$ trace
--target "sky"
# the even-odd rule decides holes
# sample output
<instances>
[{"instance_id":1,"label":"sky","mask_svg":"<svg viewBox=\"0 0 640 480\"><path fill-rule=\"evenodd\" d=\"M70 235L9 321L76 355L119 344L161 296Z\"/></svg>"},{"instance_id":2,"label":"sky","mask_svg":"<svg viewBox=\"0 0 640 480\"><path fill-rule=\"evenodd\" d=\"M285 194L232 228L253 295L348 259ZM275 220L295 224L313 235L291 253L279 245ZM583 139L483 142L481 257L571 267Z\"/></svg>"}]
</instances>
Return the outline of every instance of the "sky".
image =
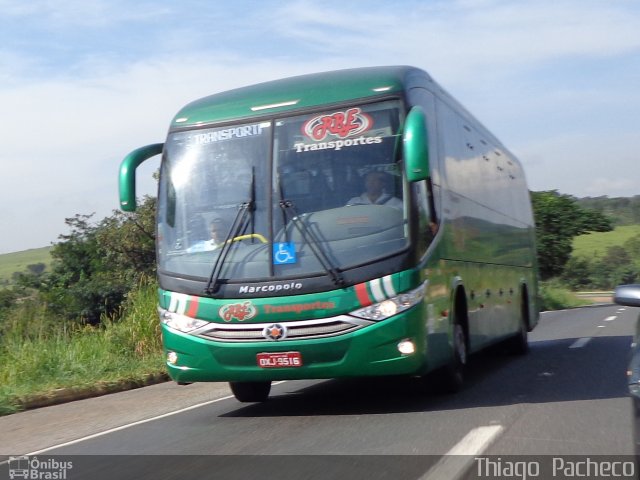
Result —
<instances>
[{"instance_id":1,"label":"sky","mask_svg":"<svg viewBox=\"0 0 640 480\"><path fill-rule=\"evenodd\" d=\"M48 246L68 231L64 218L93 213L97 222L118 208L117 174L122 157L137 147L164 141L171 118L185 103L220 91L269 80L313 72L376 65L411 65L424 69L494 133L523 162L530 190L553 190L579 197L640 195L640 2L633 0L354 0L261 0L183 0L179 2L163 0L0 0L0 161L2 185L0 192L0 254ZM154 193L153 174L159 162L150 161L138 170L139 194Z\"/></svg>"}]
</instances>

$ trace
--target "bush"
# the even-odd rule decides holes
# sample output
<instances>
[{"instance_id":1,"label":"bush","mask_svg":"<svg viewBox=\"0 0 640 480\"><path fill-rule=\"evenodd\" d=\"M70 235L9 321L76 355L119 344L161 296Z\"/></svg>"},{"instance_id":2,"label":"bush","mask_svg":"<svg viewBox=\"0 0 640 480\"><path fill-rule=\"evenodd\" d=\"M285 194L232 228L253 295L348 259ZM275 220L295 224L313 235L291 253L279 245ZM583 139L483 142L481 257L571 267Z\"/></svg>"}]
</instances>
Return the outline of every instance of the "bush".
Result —
<instances>
[{"instance_id":1,"label":"bush","mask_svg":"<svg viewBox=\"0 0 640 480\"><path fill-rule=\"evenodd\" d=\"M32 396L46 395L61 388L95 389L106 383L115 383L126 380L140 381L148 375L164 372L159 321L157 313L157 285L149 282L142 282L129 295L117 314L105 318L99 326L82 325L55 316L46 305L36 299L31 299L15 306L7 320L0 327L0 415L19 410L23 401Z\"/></svg>"},{"instance_id":2,"label":"bush","mask_svg":"<svg viewBox=\"0 0 640 480\"><path fill-rule=\"evenodd\" d=\"M539 286L540 308L541 311L552 310L559 310L569 308L573 308L581 306L588 305L590 302L579 298L567 288L563 286L557 281L551 281L547 282L541 282Z\"/></svg>"},{"instance_id":3,"label":"bush","mask_svg":"<svg viewBox=\"0 0 640 480\"><path fill-rule=\"evenodd\" d=\"M582 208L578 204L575 198L568 195L561 194L555 191L531 192L532 207L534 211L539 270L541 278L545 280L561 274L571 255L573 238L581 234L594 231L603 232L612 230L612 223L608 218L596 211Z\"/></svg>"},{"instance_id":4,"label":"bush","mask_svg":"<svg viewBox=\"0 0 640 480\"><path fill-rule=\"evenodd\" d=\"M129 293L125 302L118 313L108 318L103 318L102 322L105 330L105 335L110 339L111 343L126 353L134 353L141 358L150 355L155 355L162 350L161 331L157 310L157 285L153 282L142 280L140 286Z\"/></svg>"},{"instance_id":5,"label":"bush","mask_svg":"<svg viewBox=\"0 0 640 480\"><path fill-rule=\"evenodd\" d=\"M130 214L117 212L94 224L91 215L77 215L65 221L70 230L70 234L60 235L60 241L50 250L53 261L51 271L37 277L37 282L29 286L38 290L42 298L56 314L69 320L96 325L104 315L111 315L118 311L128 292L144 277L155 277L154 223L155 198L145 196L137 212Z\"/></svg>"},{"instance_id":6,"label":"bush","mask_svg":"<svg viewBox=\"0 0 640 480\"><path fill-rule=\"evenodd\" d=\"M582 257L571 257L565 267L561 277L563 284L567 286L574 291L587 288L593 288L593 280L592 276L594 268L594 264L587 259Z\"/></svg>"}]
</instances>

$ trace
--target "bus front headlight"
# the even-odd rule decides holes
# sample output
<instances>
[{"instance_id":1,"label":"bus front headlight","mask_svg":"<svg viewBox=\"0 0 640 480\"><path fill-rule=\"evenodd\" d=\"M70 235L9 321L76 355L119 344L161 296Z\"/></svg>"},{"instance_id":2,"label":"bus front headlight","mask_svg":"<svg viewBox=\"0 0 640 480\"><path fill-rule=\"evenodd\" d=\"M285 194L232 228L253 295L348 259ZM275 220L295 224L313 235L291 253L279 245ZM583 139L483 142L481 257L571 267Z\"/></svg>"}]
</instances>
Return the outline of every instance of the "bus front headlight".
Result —
<instances>
[{"instance_id":1,"label":"bus front headlight","mask_svg":"<svg viewBox=\"0 0 640 480\"><path fill-rule=\"evenodd\" d=\"M422 301L425 295L426 286L426 282L415 289L408 291L396 296L360 309L351 312L350 315L364 319L377 321L386 319L410 308Z\"/></svg>"},{"instance_id":2,"label":"bus front headlight","mask_svg":"<svg viewBox=\"0 0 640 480\"><path fill-rule=\"evenodd\" d=\"M161 322L173 329L186 333L205 326L208 322L194 318L160 309L159 312Z\"/></svg>"}]
</instances>

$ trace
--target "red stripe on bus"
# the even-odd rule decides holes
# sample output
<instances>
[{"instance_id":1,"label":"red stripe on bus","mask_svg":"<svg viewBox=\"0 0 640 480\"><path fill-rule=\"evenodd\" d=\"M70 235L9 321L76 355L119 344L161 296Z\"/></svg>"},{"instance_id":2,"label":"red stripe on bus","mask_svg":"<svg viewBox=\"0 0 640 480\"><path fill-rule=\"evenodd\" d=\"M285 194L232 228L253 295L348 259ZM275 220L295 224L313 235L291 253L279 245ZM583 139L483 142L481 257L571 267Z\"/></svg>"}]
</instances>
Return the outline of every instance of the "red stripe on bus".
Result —
<instances>
[{"instance_id":1,"label":"red stripe on bus","mask_svg":"<svg viewBox=\"0 0 640 480\"><path fill-rule=\"evenodd\" d=\"M189 299L190 300L190 304L187 313L186 311L186 315L190 317L194 317L196 316L199 304L199 297L194 296L190 296Z\"/></svg>"},{"instance_id":2,"label":"red stripe on bus","mask_svg":"<svg viewBox=\"0 0 640 480\"><path fill-rule=\"evenodd\" d=\"M368 294L365 282L360 284L356 284L355 287L356 294L361 306L368 306L373 303Z\"/></svg>"}]
</instances>

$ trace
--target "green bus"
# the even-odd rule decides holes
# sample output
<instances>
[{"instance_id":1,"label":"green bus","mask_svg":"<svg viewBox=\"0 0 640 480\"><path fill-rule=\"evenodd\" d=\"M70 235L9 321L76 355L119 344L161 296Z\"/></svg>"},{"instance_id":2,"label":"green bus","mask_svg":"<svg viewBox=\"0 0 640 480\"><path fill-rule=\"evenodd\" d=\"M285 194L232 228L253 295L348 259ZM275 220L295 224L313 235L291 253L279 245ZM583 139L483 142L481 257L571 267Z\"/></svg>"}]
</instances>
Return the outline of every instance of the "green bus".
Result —
<instances>
[{"instance_id":1,"label":"green bus","mask_svg":"<svg viewBox=\"0 0 640 480\"><path fill-rule=\"evenodd\" d=\"M512 154L423 70L408 66L360 68L293 77L214 94L186 105L173 119L165 142L136 149L123 160L120 170L120 205L125 212L136 209L135 171L142 161L161 154L157 212L157 251L160 316L167 368L172 379L181 384L227 380L239 402L265 401L275 380L400 375L419 377L424 383L437 381L453 392L461 387L469 354L502 340L517 352L527 352L527 333L538 323L536 259L532 210L523 168Z\"/></svg>"}]
</instances>

